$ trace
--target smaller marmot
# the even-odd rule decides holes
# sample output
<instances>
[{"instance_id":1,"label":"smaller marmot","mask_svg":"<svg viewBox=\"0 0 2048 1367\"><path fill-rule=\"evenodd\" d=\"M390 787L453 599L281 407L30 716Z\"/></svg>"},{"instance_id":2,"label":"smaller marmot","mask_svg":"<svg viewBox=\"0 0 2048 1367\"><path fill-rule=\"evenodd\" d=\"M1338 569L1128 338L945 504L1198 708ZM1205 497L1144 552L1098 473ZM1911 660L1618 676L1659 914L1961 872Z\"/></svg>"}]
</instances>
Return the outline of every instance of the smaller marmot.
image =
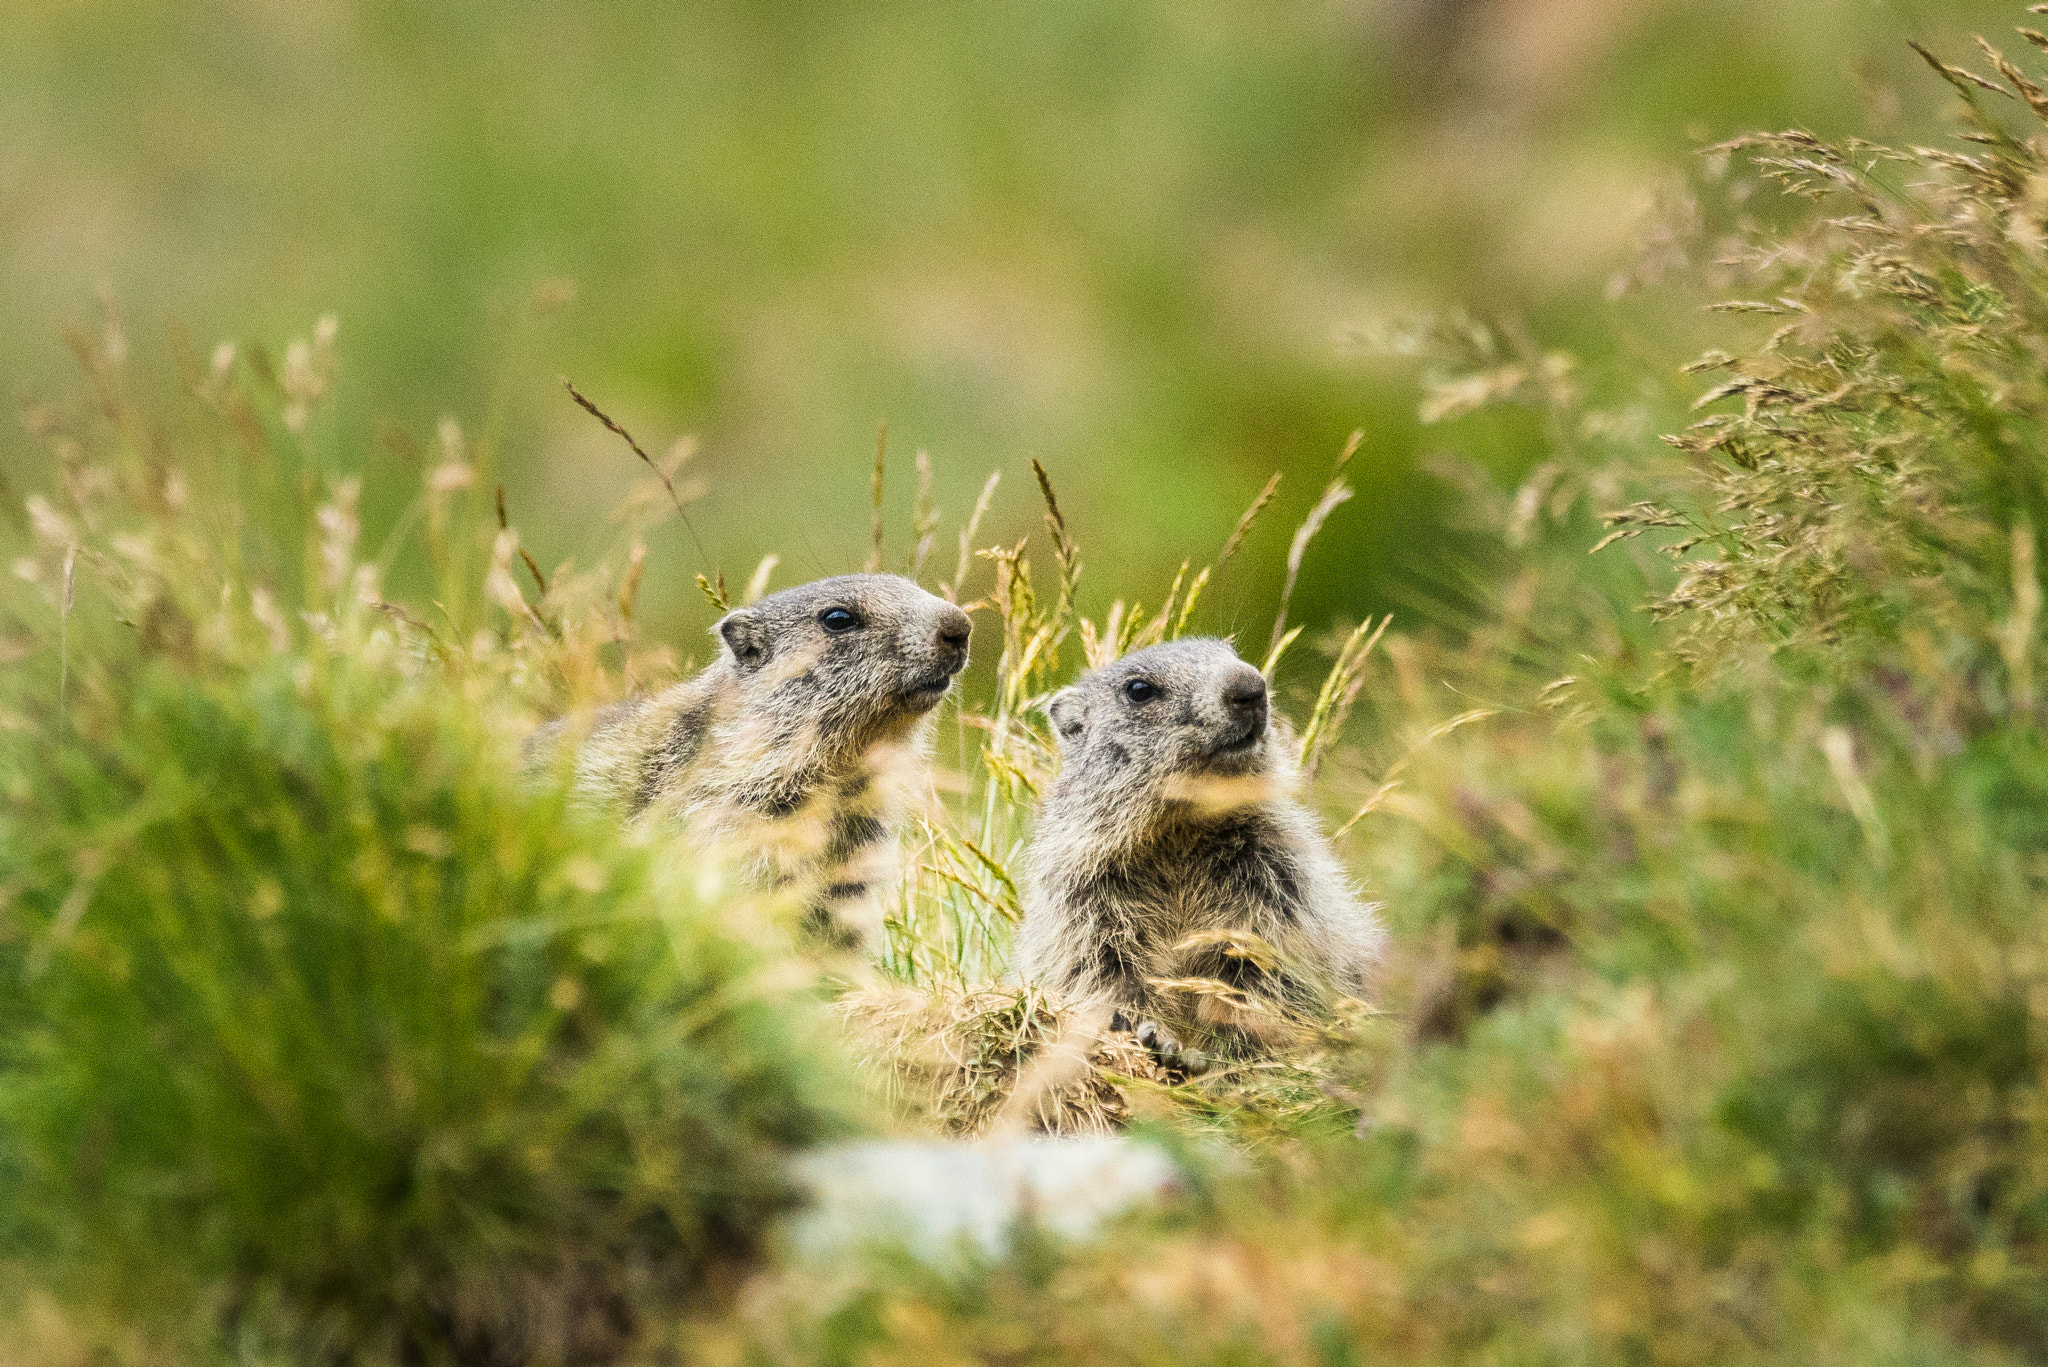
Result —
<instances>
[{"instance_id":1,"label":"smaller marmot","mask_svg":"<svg viewBox=\"0 0 2048 1367\"><path fill-rule=\"evenodd\" d=\"M1254 1043L1287 1013L1313 1013L1340 995L1361 992L1385 939L1372 909L1359 901L1310 811L1291 796L1299 777L1289 738L1272 724L1264 677L1220 639L1191 638L1142 649L1091 672L1046 704L1061 748L1062 769L1042 805L1028 861L1029 889L1018 945L1022 975L1075 998L1106 1000L1161 1053L1178 1052L1175 1029L1218 1044ZM1275 1016L1192 983L1177 990L1159 984L1189 978L1224 984L1235 994L1279 1008Z\"/></svg>"},{"instance_id":2,"label":"smaller marmot","mask_svg":"<svg viewBox=\"0 0 2048 1367\"><path fill-rule=\"evenodd\" d=\"M728 613L713 628L722 645L719 657L697 675L657 693L627 700L597 714L575 757L578 793L644 820L674 821L704 847L736 855L754 881L788 892L806 908L806 927L842 944L881 949L881 887L895 872L894 824L924 768L930 733L929 717L967 661L971 624L965 611L899 576L870 574L828 578L783 591ZM534 737L541 746L571 731L558 721Z\"/></svg>"}]
</instances>

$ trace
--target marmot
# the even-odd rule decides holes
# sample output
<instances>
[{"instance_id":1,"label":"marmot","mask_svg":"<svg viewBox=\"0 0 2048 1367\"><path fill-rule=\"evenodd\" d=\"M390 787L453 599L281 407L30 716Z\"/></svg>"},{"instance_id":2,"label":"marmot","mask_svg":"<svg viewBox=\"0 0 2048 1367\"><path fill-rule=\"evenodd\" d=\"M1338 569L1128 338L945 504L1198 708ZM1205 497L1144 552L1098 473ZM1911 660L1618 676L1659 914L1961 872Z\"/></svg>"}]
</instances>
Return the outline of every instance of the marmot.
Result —
<instances>
[{"instance_id":1,"label":"marmot","mask_svg":"<svg viewBox=\"0 0 2048 1367\"><path fill-rule=\"evenodd\" d=\"M1314 1012L1340 994L1361 992L1385 938L1372 909L1359 901L1309 810L1291 797L1299 776L1289 737L1272 722L1265 679L1220 639L1190 638L1142 649L1087 674L1047 703L1062 754L1061 772L1043 802L1028 860L1029 887L1018 947L1023 976L1076 998L1107 999L1161 1053L1177 1052L1176 1028L1224 1045L1254 1043L1290 1012ZM1161 989L1161 980L1207 979L1277 1008L1275 1015L1211 992Z\"/></svg>"},{"instance_id":2,"label":"marmot","mask_svg":"<svg viewBox=\"0 0 2048 1367\"><path fill-rule=\"evenodd\" d=\"M577 792L645 820L678 821L703 845L739 856L751 877L801 900L808 927L839 943L881 949L880 886L894 873L894 822L921 766L929 740L929 716L967 662L971 625L965 611L897 575L866 574L828 578L776 593L725 615L713 628L721 643L720 656L697 675L657 693L627 700L597 714L575 757ZM543 743L567 729L558 721L535 739Z\"/></svg>"}]
</instances>

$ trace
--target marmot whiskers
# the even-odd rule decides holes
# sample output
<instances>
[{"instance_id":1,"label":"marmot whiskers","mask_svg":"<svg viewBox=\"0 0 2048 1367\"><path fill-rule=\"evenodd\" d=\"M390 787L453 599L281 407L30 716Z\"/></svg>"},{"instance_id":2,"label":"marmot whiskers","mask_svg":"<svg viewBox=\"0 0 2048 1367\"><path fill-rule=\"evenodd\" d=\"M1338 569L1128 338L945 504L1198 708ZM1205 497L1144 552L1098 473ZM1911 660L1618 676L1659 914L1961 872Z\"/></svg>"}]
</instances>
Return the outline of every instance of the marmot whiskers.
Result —
<instances>
[{"instance_id":1,"label":"marmot whiskers","mask_svg":"<svg viewBox=\"0 0 2048 1367\"><path fill-rule=\"evenodd\" d=\"M877 892L894 872L894 822L923 765L931 713L967 661L971 621L962 609L893 574L832 577L783 591L727 614L715 627L721 654L700 673L659 693L627 700L597 715L576 756L578 791L643 819L679 822L702 847L738 856L754 878L802 900L810 927L838 941L880 950L881 910ZM558 721L537 742L564 731Z\"/></svg>"},{"instance_id":2,"label":"marmot whiskers","mask_svg":"<svg viewBox=\"0 0 2048 1367\"><path fill-rule=\"evenodd\" d=\"M1184 980L1209 980L1284 1011L1314 1011L1339 994L1358 992L1381 951L1384 935L1371 909L1358 900L1310 811L1291 797L1299 776L1289 740L1271 724L1265 679L1220 639L1185 639L1140 650L1088 674L1052 698L1047 706L1061 745L1062 770L1042 805L1028 862L1030 887L1018 947L1023 975L1073 997L1105 999L1165 1052L1179 1047L1166 1030L1183 1030L1223 1043L1261 1037L1275 1017Z\"/></svg>"}]
</instances>

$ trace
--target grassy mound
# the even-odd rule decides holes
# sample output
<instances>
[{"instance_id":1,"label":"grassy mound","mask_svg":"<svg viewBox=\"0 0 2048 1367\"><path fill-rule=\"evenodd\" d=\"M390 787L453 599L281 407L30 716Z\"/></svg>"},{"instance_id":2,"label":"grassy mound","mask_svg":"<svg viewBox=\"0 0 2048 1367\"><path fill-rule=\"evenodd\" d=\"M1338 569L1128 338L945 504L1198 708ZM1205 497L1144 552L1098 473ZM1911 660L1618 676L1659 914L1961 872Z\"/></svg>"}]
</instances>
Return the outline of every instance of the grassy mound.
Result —
<instances>
[{"instance_id":1,"label":"grassy mound","mask_svg":"<svg viewBox=\"0 0 2048 1367\"><path fill-rule=\"evenodd\" d=\"M239 1355L292 1361L521 1363L611 1361L651 1311L688 1306L747 1267L767 1219L790 1203L779 1156L849 1126L857 1109L817 1018L758 931L700 900L695 870L576 815L547 776L521 778L519 663L485 636L458 653L377 597L354 560L349 486L311 512L302 548L288 506L231 500L223 486L251 469L129 438L146 428L127 402L51 430L67 502L32 501L41 548L18 565L12 609L28 636L6 673L0 817L0 1260L65 1327L5 1350L60 1360L98 1348L157 1362ZM212 406L240 415L288 490L294 421L223 383ZM0 1317L39 1324L13 1301Z\"/></svg>"}]
</instances>

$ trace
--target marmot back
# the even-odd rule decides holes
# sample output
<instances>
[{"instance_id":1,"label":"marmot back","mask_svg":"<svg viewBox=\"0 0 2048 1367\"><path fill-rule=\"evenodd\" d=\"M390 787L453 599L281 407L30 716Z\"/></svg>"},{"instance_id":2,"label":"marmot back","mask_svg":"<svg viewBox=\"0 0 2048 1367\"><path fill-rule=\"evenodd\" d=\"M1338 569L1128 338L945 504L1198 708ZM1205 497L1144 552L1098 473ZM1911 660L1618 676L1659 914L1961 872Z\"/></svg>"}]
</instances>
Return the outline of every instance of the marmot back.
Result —
<instances>
[{"instance_id":1,"label":"marmot back","mask_svg":"<svg viewBox=\"0 0 2048 1367\"><path fill-rule=\"evenodd\" d=\"M966 612L897 575L855 575L829 578L780 592L729 613L713 628L721 643L719 657L697 675L658 693L628 700L597 715L576 756L578 792L643 820L674 821L706 849L738 855L756 879L801 898L813 929L879 950L881 919L877 891L894 872L893 824L923 769L931 713L967 661L971 627ZM536 741L565 732L557 722Z\"/></svg>"},{"instance_id":2,"label":"marmot back","mask_svg":"<svg viewBox=\"0 0 2048 1367\"><path fill-rule=\"evenodd\" d=\"M1209 979L1307 1013L1327 1005L1334 996L1359 992L1382 950L1383 934L1371 909L1359 901L1312 814L1291 796L1299 777L1289 741L1272 726L1265 679L1220 639L1185 639L1140 650L1084 676L1047 704L1063 754L1061 772L1043 802L1028 862L1030 884L1018 946L1024 976L1074 997L1106 998L1132 1019L1221 1036L1262 1033L1259 1012L1233 1009L1215 996L1159 989L1156 980ZM1244 953L1246 934L1266 942L1278 959Z\"/></svg>"}]
</instances>

